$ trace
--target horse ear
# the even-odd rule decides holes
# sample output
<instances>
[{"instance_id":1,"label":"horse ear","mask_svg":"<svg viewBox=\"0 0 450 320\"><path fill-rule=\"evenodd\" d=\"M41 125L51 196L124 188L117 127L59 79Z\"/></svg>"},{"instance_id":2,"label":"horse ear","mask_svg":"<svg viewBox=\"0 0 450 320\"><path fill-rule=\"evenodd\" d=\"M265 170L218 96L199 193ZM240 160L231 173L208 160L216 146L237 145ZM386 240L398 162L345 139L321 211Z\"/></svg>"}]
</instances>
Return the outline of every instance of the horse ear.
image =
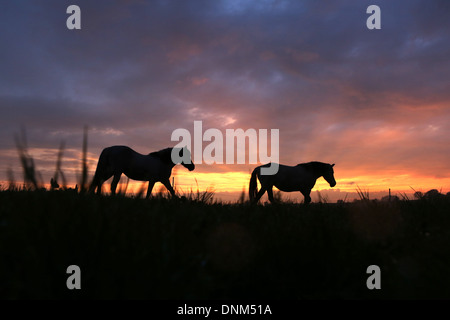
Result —
<instances>
[{"instance_id":1,"label":"horse ear","mask_svg":"<svg viewBox=\"0 0 450 320\"><path fill-rule=\"evenodd\" d=\"M334 162L331 166L332 167L336 166L335 165Z\"/></svg>"}]
</instances>

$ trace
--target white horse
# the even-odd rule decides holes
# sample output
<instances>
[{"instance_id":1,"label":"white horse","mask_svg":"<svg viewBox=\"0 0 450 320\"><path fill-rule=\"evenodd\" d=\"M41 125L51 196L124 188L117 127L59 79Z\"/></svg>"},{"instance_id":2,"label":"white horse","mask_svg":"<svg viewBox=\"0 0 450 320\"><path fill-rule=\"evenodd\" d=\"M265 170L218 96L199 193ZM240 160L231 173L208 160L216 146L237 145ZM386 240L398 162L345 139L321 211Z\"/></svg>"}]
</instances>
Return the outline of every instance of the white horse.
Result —
<instances>
[{"instance_id":1,"label":"white horse","mask_svg":"<svg viewBox=\"0 0 450 320\"><path fill-rule=\"evenodd\" d=\"M155 182L161 182L168 190L172 196L176 195L170 183L170 178L173 167L177 164L172 161L172 150L178 153L181 159L190 159L186 161L179 162L190 171L194 170L195 166L192 161L190 152L186 147L182 148L168 148L145 155L143 155L126 146L112 146L103 149L99 158L93 181L89 189L90 192L94 192L97 188L97 194L100 194L102 185L105 181L114 176L111 185L111 193L115 194L116 188L122 174L123 173L132 180L149 181L146 198L150 196Z\"/></svg>"},{"instance_id":2,"label":"white horse","mask_svg":"<svg viewBox=\"0 0 450 320\"><path fill-rule=\"evenodd\" d=\"M274 203L273 193L272 189L274 185L276 187L281 191L288 192L299 191L303 194L305 205L311 202L310 192L319 177L323 177L333 188L336 184L333 168L335 164L330 164L319 162L310 162L308 163L304 163L293 166L279 165L279 169L277 173L273 175L260 175L260 167L267 167L271 165L270 163L255 168L252 173L249 185L249 196L251 201L255 203L261 198L263 194L267 191L270 202ZM256 178L258 178L261 184L261 190L257 191L257 183Z\"/></svg>"}]
</instances>

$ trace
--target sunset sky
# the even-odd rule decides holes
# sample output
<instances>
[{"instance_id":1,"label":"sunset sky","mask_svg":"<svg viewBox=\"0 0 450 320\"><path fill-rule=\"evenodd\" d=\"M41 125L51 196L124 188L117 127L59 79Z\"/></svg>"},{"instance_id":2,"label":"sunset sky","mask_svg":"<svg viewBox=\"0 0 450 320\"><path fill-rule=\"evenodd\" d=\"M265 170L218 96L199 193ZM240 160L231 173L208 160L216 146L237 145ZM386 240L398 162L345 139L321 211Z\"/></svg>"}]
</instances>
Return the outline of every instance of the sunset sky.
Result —
<instances>
[{"instance_id":1,"label":"sunset sky","mask_svg":"<svg viewBox=\"0 0 450 320\"><path fill-rule=\"evenodd\" d=\"M215 127L225 133L225 129L280 129L280 163L290 165L312 161L335 163L336 188L331 189L321 177L314 189L334 200L354 197L357 186L376 197L384 195L390 187L393 193L441 189L444 193L450 190L450 0L369 1L197 0L184 1L144 0L107 1L103 0L44 0L2 2L0 10L0 180L6 186L8 168L12 170L17 181L23 180L13 136L26 127L29 151L44 181L48 183L55 170L56 157L61 140L66 144L62 166L71 186L81 170L80 157L84 124L89 127L89 167L91 179L102 148L113 145L127 145L139 152L146 153L175 145L170 136L177 127L193 130L194 121L203 121L204 130ZM236 200L242 190L247 189L251 170L257 165L198 165L192 173L179 165L174 172L176 184L181 190L214 188L219 199ZM376 3L381 9L381 30L368 30L366 7ZM81 8L81 30L68 30L66 8L74 3ZM302 195L284 193L283 197L303 199Z\"/></svg>"}]
</instances>

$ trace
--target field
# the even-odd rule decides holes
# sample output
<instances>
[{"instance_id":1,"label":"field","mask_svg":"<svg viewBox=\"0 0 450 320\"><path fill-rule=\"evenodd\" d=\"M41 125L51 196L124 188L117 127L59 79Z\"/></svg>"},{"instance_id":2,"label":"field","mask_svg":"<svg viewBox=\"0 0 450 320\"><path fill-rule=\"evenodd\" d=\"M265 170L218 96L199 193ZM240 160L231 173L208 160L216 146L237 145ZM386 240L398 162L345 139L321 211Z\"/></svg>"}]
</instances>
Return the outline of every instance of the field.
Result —
<instances>
[{"instance_id":1,"label":"field","mask_svg":"<svg viewBox=\"0 0 450 320\"><path fill-rule=\"evenodd\" d=\"M0 191L0 298L5 299L288 299L433 299L450 298L450 250L450 200L447 196L388 202L362 200L350 203L313 203L309 205L283 203L275 205L225 204L193 197L182 200L159 197L149 200L138 198L85 195L70 191L5 191ZM78 265L81 269L81 290L68 290L66 268L71 265ZM379 265L381 272L381 289L369 290L366 285L369 265Z\"/></svg>"}]
</instances>

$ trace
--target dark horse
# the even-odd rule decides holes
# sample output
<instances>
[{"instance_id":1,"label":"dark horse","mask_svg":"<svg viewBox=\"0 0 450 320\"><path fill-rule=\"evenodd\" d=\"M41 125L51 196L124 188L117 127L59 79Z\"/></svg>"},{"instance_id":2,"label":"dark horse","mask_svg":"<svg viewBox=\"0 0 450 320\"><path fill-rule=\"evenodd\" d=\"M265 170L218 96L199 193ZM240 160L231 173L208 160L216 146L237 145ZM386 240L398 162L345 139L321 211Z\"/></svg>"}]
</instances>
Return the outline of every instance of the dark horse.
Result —
<instances>
[{"instance_id":1,"label":"dark horse","mask_svg":"<svg viewBox=\"0 0 450 320\"><path fill-rule=\"evenodd\" d=\"M272 189L274 185L276 187L281 191L288 192L299 191L303 194L305 205L311 202L310 192L319 177L323 177L333 188L336 184L333 168L335 164L330 164L319 162L310 162L308 163L304 163L293 166L279 165L279 169L277 173L273 175L260 175L260 168L270 166L270 164L261 165L253 170L249 185L249 197L252 202L257 202L267 190L270 202L274 203L273 193ZM256 180L257 176L261 184L261 189L258 193Z\"/></svg>"},{"instance_id":2,"label":"dark horse","mask_svg":"<svg viewBox=\"0 0 450 320\"><path fill-rule=\"evenodd\" d=\"M191 156L190 152L186 147L182 148L168 148L145 155L143 155L126 146L112 146L104 149L101 153L93 180L89 190L94 193L97 188L97 193L100 194L102 185L105 181L114 176L111 185L111 193L115 194L116 188L123 172L130 179L149 182L146 198L148 198L151 194L153 187L156 182L161 182L168 190L175 197L175 192L172 187L169 179L173 168L176 164L180 163L190 171L194 170L195 166L191 160ZM172 160L172 152L178 153L180 159L189 159L189 161L183 161L175 163Z\"/></svg>"}]
</instances>

